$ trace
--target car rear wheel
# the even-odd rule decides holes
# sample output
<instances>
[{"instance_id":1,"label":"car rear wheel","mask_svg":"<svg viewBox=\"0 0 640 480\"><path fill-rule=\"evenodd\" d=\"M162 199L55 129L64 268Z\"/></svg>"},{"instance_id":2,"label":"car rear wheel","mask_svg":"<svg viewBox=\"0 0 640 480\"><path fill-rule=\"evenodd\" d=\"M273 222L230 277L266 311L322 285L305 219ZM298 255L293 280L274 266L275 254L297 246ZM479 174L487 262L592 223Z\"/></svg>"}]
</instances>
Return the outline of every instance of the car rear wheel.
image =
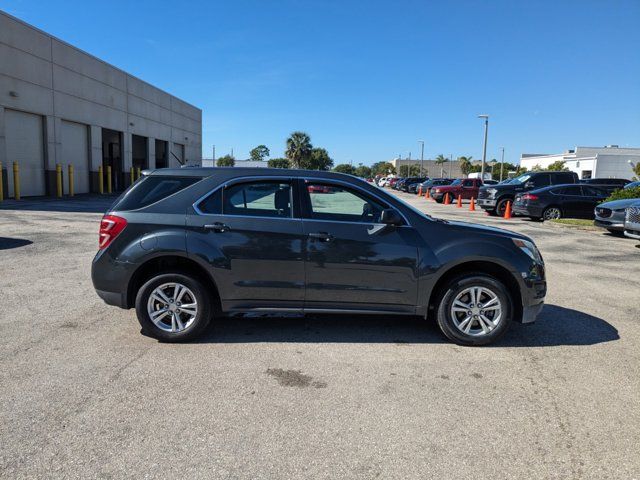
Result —
<instances>
[{"instance_id":1,"label":"car rear wheel","mask_svg":"<svg viewBox=\"0 0 640 480\"><path fill-rule=\"evenodd\" d=\"M490 344L500 338L508 329L512 320L513 304L510 293L503 283L494 277L480 273L465 275L455 278L445 287L437 308L437 322L445 336L457 344L470 346Z\"/></svg>"},{"instance_id":2,"label":"car rear wheel","mask_svg":"<svg viewBox=\"0 0 640 480\"><path fill-rule=\"evenodd\" d=\"M139 290L136 297L136 313L143 330L149 336L168 342L178 342L191 340L201 334L210 322L211 310L211 302L205 288L200 281L193 277L179 273L164 273L156 276L147 281Z\"/></svg>"},{"instance_id":3,"label":"car rear wheel","mask_svg":"<svg viewBox=\"0 0 640 480\"><path fill-rule=\"evenodd\" d=\"M560 208L555 206L550 206L545 209L543 213L543 219L545 220L549 220L560 219L562 216L562 212Z\"/></svg>"}]
</instances>

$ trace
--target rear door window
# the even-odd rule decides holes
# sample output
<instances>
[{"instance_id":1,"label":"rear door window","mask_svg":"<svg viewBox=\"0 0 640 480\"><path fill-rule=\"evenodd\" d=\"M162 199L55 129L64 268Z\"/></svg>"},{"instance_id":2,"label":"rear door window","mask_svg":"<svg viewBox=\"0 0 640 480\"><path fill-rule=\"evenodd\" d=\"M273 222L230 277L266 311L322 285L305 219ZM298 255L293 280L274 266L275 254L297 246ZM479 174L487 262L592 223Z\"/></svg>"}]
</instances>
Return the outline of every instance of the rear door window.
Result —
<instances>
[{"instance_id":1,"label":"rear door window","mask_svg":"<svg viewBox=\"0 0 640 480\"><path fill-rule=\"evenodd\" d=\"M291 186L289 182L275 181L262 181L258 182L243 183L232 185L224 189L222 199L222 206L223 214L228 215L235 215L265 217L286 217L290 218L292 213L291 204Z\"/></svg>"},{"instance_id":2,"label":"rear door window","mask_svg":"<svg viewBox=\"0 0 640 480\"><path fill-rule=\"evenodd\" d=\"M549 174L539 174L539 175L532 176L534 177L530 180L534 184L534 188L539 188L550 185L550 181Z\"/></svg>"},{"instance_id":3,"label":"rear door window","mask_svg":"<svg viewBox=\"0 0 640 480\"><path fill-rule=\"evenodd\" d=\"M150 175L145 177L133 185L130 190L126 191L114 205L113 210L125 211L137 209L145 207L176 193L188 187L201 180L201 177L189 177L167 176Z\"/></svg>"},{"instance_id":4,"label":"rear door window","mask_svg":"<svg viewBox=\"0 0 640 480\"><path fill-rule=\"evenodd\" d=\"M552 175L553 183L556 184L560 184L575 183L575 178L572 173L568 172L566 173L560 173L554 174Z\"/></svg>"}]
</instances>

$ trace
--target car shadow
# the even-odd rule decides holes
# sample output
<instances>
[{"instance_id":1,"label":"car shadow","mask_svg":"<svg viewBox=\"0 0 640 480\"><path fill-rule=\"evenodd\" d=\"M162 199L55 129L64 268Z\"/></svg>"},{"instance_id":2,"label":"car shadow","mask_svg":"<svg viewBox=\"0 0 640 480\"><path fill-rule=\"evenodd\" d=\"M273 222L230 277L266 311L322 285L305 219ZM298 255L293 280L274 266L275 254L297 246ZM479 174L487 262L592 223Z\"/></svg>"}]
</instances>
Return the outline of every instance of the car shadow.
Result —
<instances>
[{"instance_id":1,"label":"car shadow","mask_svg":"<svg viewBox=\"0 0 640 480\"><path fill-rule=\"evenodd\" d=\"M18 238L0 237L0 250L8 250L18 248L32 244L33 242L30 240Z\"/></svg>"},{"instance_id":2,"label":"car shadow","mask_svg":"<svg viewBox=\"0 0 640 480\"><path fill-rule=\"evenodd\" d=\"M328 315L299 316L265 315L239 315L217 319L212 327L195 343L265 343L269 342L316 343L385 343L406 344L430 344L451 343L442 334L434 322L415 317L398 316ZM514 324L504 337L491 347L496 348L577 345L592 345L620 339L617 330L603 319L575 310L553 305L545 305L535 324L529 325Z\"/></svg>"},{"instance_id":3,"label":"car shadow","mask_svg":"<svg viewBox=\"0 0 640 480\"><path fill-rule=\"evenodd\" d=\"M30 211L88 213L105 213L114 202L118 195L114 194L96 195L98 194L80 194L73 197L64 197L60 198L50 197L27 197L17 201L16 200L8 199L0 203L0 211Z\"/></svg>"}]
</instances>

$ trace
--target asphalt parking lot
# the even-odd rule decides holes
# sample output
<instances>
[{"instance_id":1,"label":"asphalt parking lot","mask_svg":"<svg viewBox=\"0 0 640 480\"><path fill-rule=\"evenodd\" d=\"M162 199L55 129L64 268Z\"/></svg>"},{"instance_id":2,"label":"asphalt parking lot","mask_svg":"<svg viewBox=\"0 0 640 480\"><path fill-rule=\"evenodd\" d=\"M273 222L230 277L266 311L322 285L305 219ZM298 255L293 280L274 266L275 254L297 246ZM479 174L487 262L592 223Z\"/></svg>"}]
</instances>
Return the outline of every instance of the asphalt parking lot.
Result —
<instances>
[{"instance_id":1,"label":"asphalt parking lot","mask_svg":"<svg viewBox=\"0 0 640 480\"><path fill-rule=\"evenodd\" d=\"M110 201L90 199L4 203L0 210L0 477L6 478L360 478L402 479L415 478L640 478L640 251L633 240L517 219L508 221L406 195L398 194L429 213L446 218L460 218L513 229L533 237L546 260L549 285L548 301L536 325L515 325L498 345L467 349L447 342L434 325L407 318L250 317L223 319L198 343L170 346L141 335L134 312L108 307L93 293L89 267L97 246L98 219Z\"/></svg>"}]
</instances>

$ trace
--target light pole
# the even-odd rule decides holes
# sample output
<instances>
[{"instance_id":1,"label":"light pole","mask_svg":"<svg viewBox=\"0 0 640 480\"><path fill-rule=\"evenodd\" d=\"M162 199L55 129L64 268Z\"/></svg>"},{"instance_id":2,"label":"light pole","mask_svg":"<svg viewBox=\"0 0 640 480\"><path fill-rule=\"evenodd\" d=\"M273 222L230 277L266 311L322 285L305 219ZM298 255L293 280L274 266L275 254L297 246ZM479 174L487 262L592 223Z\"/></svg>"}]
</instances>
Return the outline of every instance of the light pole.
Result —
<instances>
[{"instance_id":1,"label":"light pole","mask_svg":"<svg viewBox=\"0 0 640 480\"><path fill-rule=\"evenodd\" d=\"M504 159L504 155L505 149L504 147L501 147L502 153L501 161L500 174L500 182L502 182L503 178Z\"/></svg>"},{"instance_id":2,"label":"light pole","mask_svg":"<svg viewBox=\"0 0 640 480\"><path fill-rule=\"evenodd\" d=\"M485 121L484 140L483 153L481 171L481 177L482 181L484 181L484 177L486 160L487 140L488 130L488 123L489 115L483 114L482 115L478 115L478 118L483 118Z\"/></svg>"},{"instance_id":3,"label":"light pole","mask_svg":"<svg viewBox=\"0 0 640 480\"><path fill-rule=\"evenodd\" d=\"M423 170L424 154L424 141L422 140L420 140L417 142L421 144L421 153L420 172L420 176L422 179L423 174Z\"/></svg>"}]
</instances>

